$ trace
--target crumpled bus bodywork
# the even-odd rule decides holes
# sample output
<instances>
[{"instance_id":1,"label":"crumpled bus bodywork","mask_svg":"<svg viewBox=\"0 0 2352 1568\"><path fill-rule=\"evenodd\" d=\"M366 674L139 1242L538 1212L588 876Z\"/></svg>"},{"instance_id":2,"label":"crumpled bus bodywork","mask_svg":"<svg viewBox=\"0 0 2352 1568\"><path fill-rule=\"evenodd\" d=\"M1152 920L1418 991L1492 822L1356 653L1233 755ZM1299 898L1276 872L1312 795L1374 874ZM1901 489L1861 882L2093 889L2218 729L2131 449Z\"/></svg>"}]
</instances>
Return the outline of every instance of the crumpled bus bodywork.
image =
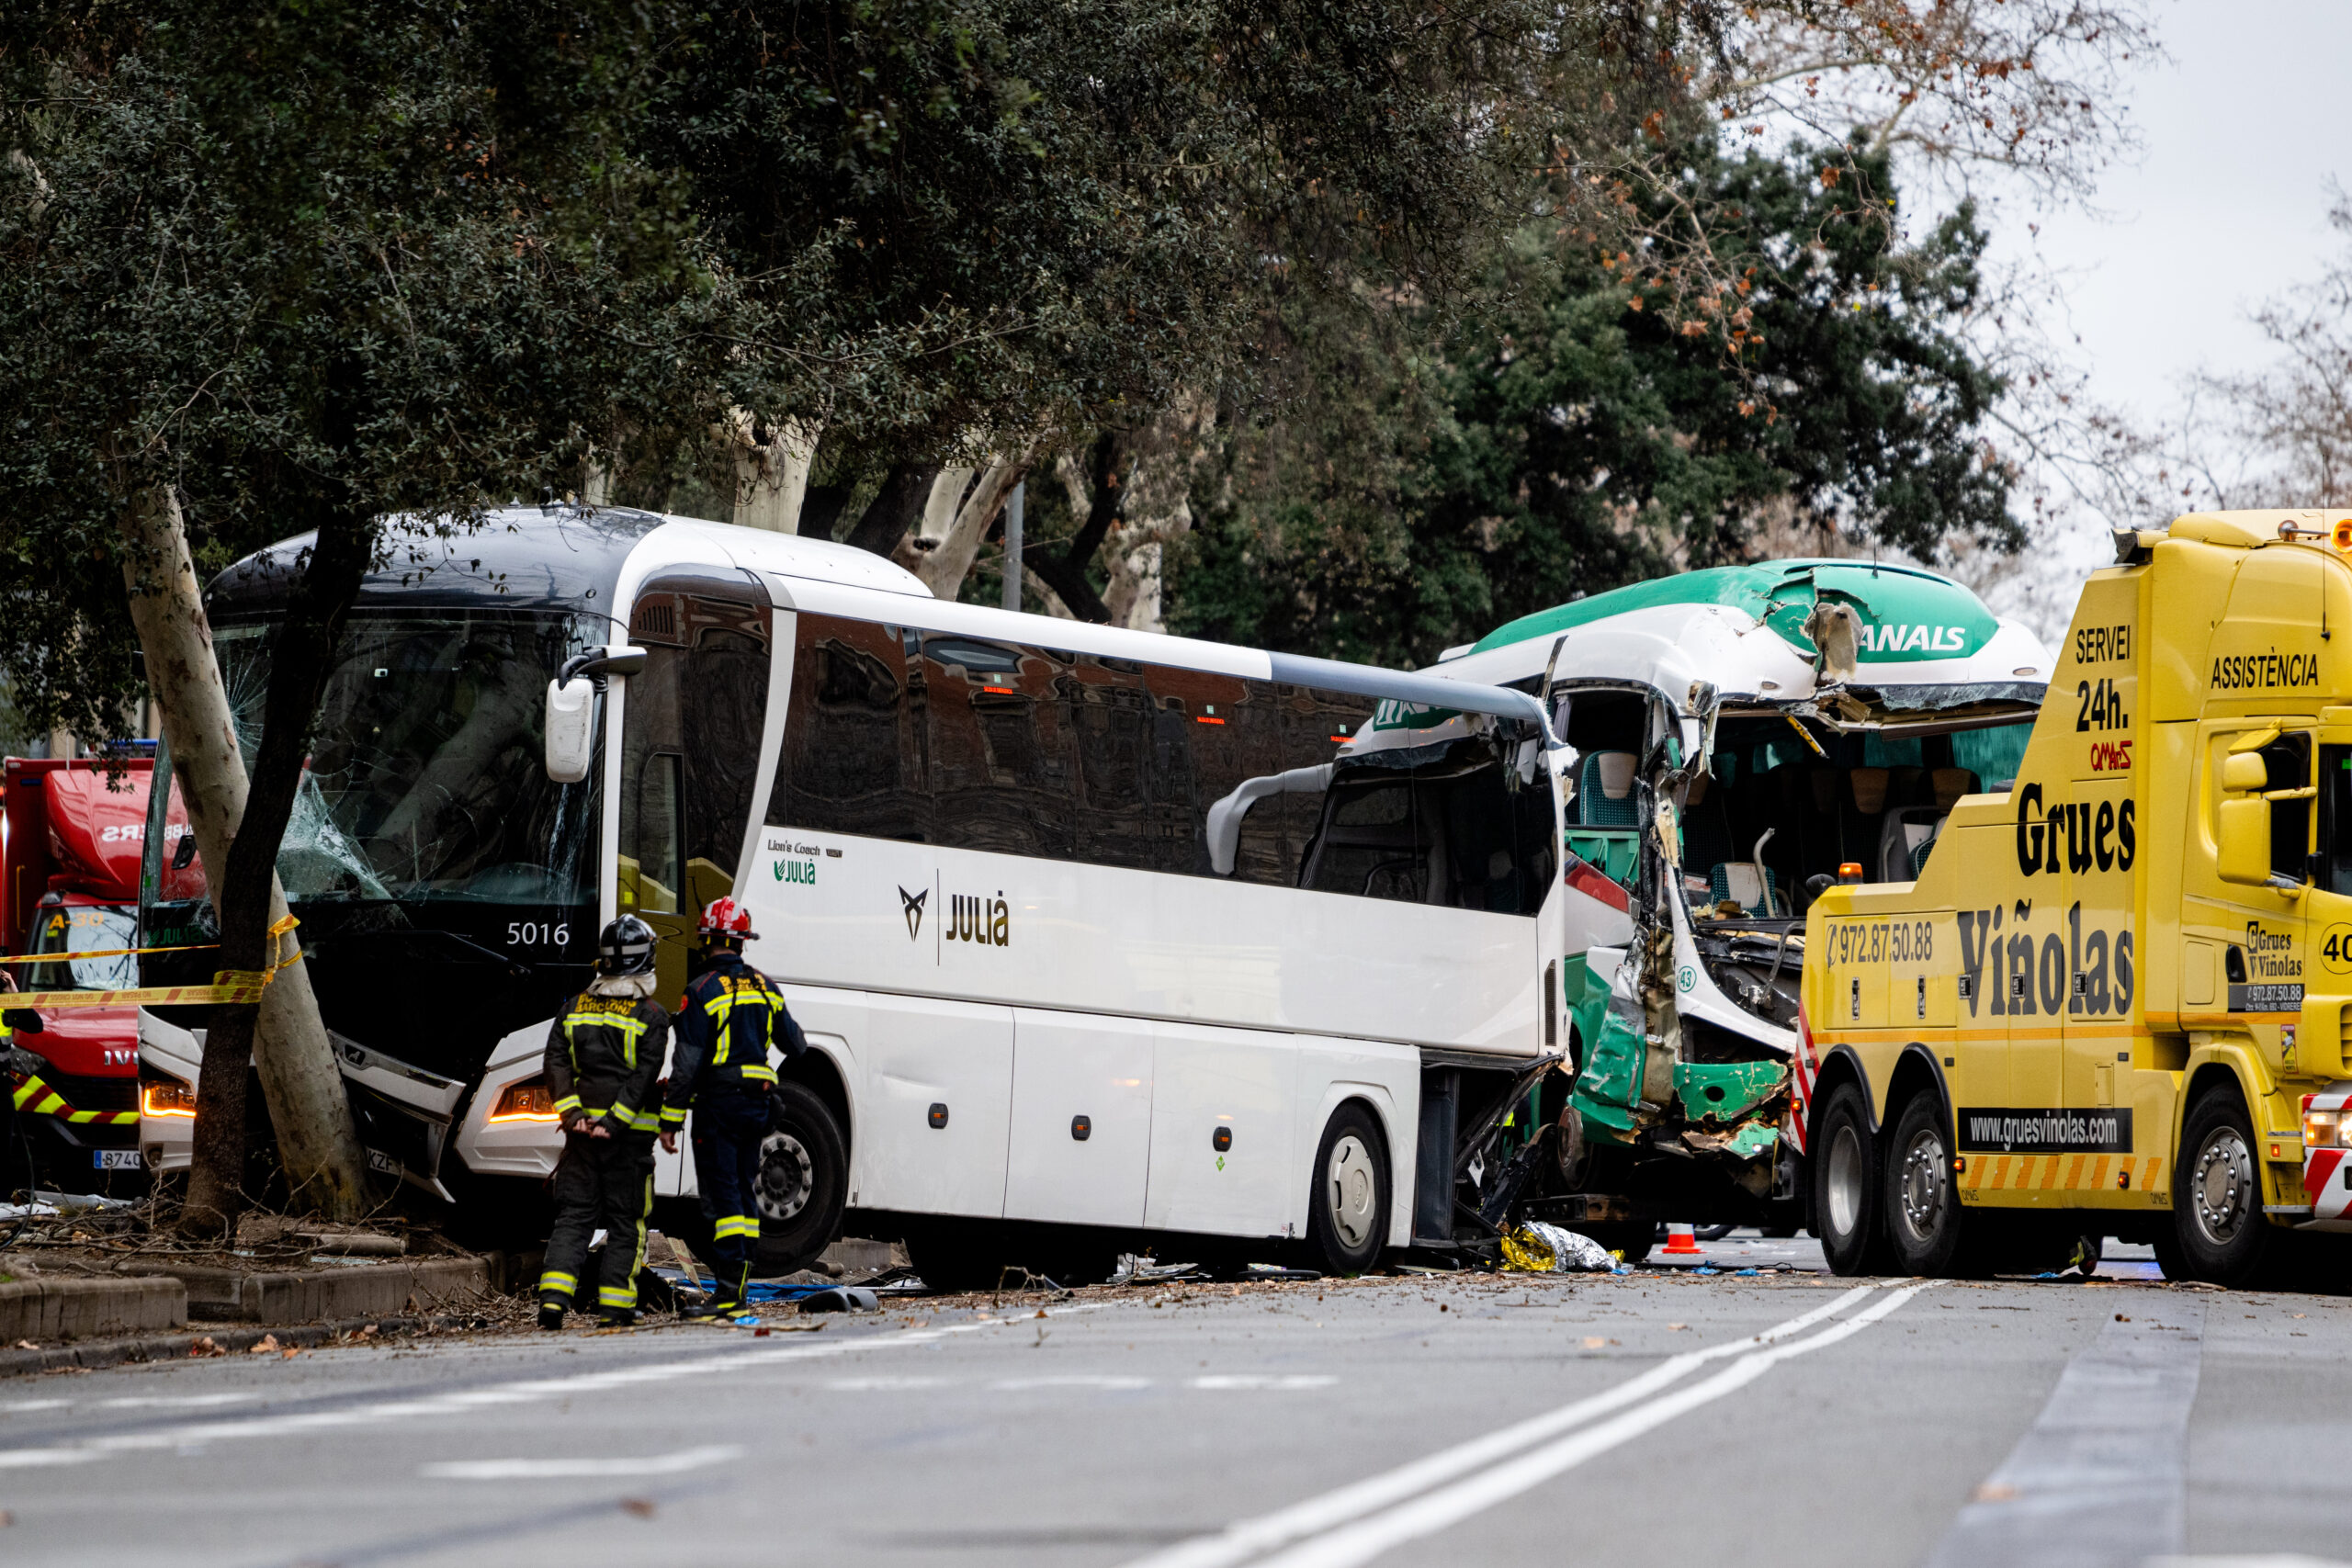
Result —
<instances>
[{"instance_id":1,"label":"crumpled bus bodywork","mask_svg":"<svg viewBox=\"0 0 2352 1568\"><path fill-rule=\"evenodd\" d=\"M1518 620L1442 660L1432 673L1545 693L1555 728L1577 753L1565 784L1566 928L1558 984L1571 1025L1571 1081L1542 1102L1560 1192L1611 1196L1555 1208L1556 1217L1743 1219L1793 1225L1796 1193L1789 1091L1810 884L1858 863L1870 882L1910 880L1960 797L2005 784L2044 693L2051 659L2031 631L1994 615L1968 589L1928 571L1847 560L1794 560L1694 571L1594 596Z\"/></svg>"}]
</instances>

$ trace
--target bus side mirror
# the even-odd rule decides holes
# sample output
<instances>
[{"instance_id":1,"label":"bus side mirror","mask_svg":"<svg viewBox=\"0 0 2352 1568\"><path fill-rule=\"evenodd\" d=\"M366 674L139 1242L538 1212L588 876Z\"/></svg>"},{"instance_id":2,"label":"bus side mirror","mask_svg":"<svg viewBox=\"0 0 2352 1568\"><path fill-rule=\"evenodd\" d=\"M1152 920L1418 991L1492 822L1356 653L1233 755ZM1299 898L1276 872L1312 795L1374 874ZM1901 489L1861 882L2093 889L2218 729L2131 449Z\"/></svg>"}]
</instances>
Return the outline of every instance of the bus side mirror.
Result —
<instances>
[{"instance_id":1,"label":"bus side mirror","mask_svg":"<svg viewBox=\"0 0 2352 1568\"><path fill-rule=\"evenodd\" d=\"M2247 751L2231 754L2223 759L2221 784L2223 790L2232 794L2260 793L2268 787L2267 761L2258 752Z\"/></svg>"},{"instance_id":2,"label":"bus side mirror","mask_svg":"<svg viewBox=\"0 0 2352 1568\"><path fill-rule=\"evenodd\" d=\"M546 771L551 781L560 784L578 784L587 779L592 762L594 683L587 678L551 681L547 690L544 729Z\"/></svg>"}]
</instances>

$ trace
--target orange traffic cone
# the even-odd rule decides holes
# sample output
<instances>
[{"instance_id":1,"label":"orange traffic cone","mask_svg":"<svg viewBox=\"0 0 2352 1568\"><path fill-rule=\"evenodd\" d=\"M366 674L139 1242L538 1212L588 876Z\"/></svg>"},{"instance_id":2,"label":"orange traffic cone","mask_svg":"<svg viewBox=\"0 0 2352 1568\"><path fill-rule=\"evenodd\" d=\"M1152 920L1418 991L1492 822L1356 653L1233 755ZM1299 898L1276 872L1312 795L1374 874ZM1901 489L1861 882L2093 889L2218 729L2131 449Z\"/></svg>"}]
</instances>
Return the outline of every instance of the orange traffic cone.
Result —
<instances>
[{"instance_id":1,"label":"orange traffic cone","mask_svg":"<svg viewBox=\"0 0 2352 1568\"><path fill-rule=\"evenodd\" d=\"M1692 1224L1669 1223L1668 1243L1659 1255L1666 1257L1702 1258L1706 1255L1696 1243Z\"/></svg>"}]
</instances>

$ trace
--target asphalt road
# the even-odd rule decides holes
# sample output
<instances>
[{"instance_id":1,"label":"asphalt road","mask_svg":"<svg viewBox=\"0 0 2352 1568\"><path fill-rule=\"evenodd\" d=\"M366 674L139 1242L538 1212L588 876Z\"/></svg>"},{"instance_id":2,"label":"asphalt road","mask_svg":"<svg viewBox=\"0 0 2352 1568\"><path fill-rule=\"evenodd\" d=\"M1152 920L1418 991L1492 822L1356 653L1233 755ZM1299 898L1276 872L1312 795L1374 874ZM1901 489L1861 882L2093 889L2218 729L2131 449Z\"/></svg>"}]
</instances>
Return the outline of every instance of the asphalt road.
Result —
<instances>
[{"instance_id":1,"label":"asphalt road","mask_svg":"<svg viewBox=\"0 0 2352 1568\"><path fill-rule=\"evenodd\" d=\"M681 1327L250 1356L0 1382L0 1562L10 1564L243 1564L797 1562L1323 1568L1357 1564L1723 1562L1728 1564L2067 1564L2352 1559L2335 1478L2352 1425L2352 1300L2165 1288L2144 1262L2117 1262L2102 1282L1835 1281L1808 1243L1711 1243L1722 1273L1554 1278L1421 1277L1279 1286L1167 1285L1056 1302L921 1302L808 1332Z\"/></svg>"}]
</instances>

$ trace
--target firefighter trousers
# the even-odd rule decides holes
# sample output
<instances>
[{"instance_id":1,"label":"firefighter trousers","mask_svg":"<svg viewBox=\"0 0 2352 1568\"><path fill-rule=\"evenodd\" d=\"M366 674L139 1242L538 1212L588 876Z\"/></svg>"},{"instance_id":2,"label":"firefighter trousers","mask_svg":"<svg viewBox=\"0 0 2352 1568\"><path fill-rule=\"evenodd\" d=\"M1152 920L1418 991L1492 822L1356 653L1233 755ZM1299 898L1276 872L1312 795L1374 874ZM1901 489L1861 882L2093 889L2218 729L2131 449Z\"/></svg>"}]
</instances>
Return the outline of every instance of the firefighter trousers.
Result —
<instances>
[{"instance_id":1,"label":"firefighter trousers","mask_svg":"<svg viewBox=\"0 0 2352 1568\"><path fill-rule=\"evenodd\" d=\"M648 1222L652 1201L653 1145L650 1135L626 1132L603 1140L577 1134L568 1135L553 1180L556 1213L537 1292L541 1306L570 1307L578 1292L593 1235L600 1227L607 1233L598 1272L595 1308L604 1313L632 1311L638 1303L637 1276L644 1262Z\"/></svg>"},{"instance_id":2,"label":"firefighter trousers","mask_svg":"<svg viewBox=\"0 0 2352 1568\"><path fill-rule=\"evenodd\" d=\"M718 1264L717 1293L720 1304L743 1302L747 1292L749 1269L761 1235L754 1191L763 1143L769 1129L770 1101L764 1091L720 1093L701 1097L694 1108L692 1145L702 1206L713 1227L713 1254Z\"/></svg>"}]
</instances>

